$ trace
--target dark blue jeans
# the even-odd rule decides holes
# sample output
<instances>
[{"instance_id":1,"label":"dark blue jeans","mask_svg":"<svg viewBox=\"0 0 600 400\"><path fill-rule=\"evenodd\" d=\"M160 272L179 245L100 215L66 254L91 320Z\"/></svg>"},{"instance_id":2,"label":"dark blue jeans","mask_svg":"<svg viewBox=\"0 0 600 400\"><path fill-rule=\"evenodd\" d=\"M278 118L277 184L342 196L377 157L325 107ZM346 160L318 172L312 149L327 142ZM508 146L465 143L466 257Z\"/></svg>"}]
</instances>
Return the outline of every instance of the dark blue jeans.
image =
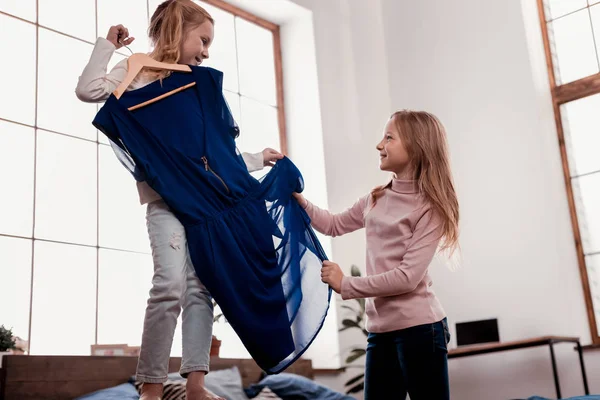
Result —
<instances>
[{"instance_id":1,"label":"dark blue jeans","mask_svg":"<svg viewBox=\"0 0 600 400\"><path fill-rule=\"evenodd\" d=\"M450 336L446 318L433 324L426 324L391 332L369 334L366 359L365 386L365 400L405 400L408 392L411 400L446 400L450 399L447 356L447 346Z\"/></svg>"}]
</instances>

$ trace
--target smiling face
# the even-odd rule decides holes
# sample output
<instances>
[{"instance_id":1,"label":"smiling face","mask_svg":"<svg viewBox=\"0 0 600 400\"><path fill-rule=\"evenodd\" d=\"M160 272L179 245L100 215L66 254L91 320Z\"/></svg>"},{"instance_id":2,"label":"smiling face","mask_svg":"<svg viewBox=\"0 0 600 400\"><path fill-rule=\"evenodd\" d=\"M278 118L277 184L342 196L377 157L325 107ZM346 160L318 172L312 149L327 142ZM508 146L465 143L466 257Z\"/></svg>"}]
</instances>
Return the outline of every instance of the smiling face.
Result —
<instances>
[{"instance_id":1,"label":"smiling face","mask_svg":"<svg viewBox=\"0 0 600 400\"><path fill-rule=\"evenodd\" d=\"M387 171L394 173L397 178L405 178L409 177L410 163L411 160L406 147L402 139L396 123L393 116L386 124L384 131L383 139L378 144L376 148L379 152L380 158L380 170Z\"/></svg>"},{"instance_id":2,"label":"smiling face","mask_svg":"<svg viewBox=\"0 0 600 400\"><path fill-rule=\"evenodd\" d=\"M209 48L213 42L214 30L214 20L208 12L192 0L165 0L158 6L152 16L148 30L148 34L154 48L150 54L152 58L158 61L168 63L176 63L192 65L197 65L209 57ZM155 78L168 76L168 74L159 72Z\"/></svg>"},{"instance_id":3,"label":"smiling face","mask_svg":"<svg viewBox=\"0 0 600 400\"><path fill-rule=\"evenodd\" d=\"M204 60L209 58L209 50L214 38L214 28L213 24L210 20L206 19L203 23L187 31L180 47L180 58L179 63L183 64L200 65Z\"/></svg>"}]
</instances>

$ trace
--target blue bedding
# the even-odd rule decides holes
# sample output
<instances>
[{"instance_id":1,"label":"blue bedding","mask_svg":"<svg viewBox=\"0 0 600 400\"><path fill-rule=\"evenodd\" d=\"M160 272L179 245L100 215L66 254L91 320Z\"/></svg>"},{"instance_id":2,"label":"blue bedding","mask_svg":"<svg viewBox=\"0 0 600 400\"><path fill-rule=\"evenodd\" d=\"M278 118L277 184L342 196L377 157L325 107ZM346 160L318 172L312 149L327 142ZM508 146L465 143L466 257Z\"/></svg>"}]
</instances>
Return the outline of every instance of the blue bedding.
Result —
<instances>
[{"instance_id":1,"label":"blue bedding","mask_svg":"<svg viewBox=\"0 0 600 400\"><path fill-rule=\"evenodd\" d=\"M214 371L207 374L205 382L207 388L216 394L229 400L248 400L256 396L266 386L278 396L284 399L307 400L354 400L354 398L335 391L316 382L298 375L287 373L267 376L258 383L244 389L240 373L237 367ZM139 400L140 396L137 391L132 377L129 383L125 383L114 387L102 390L80 397L74 400ZM177 373L171 373L168 378L169 382L181 382L185 380Z\"/></svg>"},{"instance_id":2,"label":"blue bedding","mask_svg":"<svg viewBox=\"0 0 600 400\"><path fill-rule=\"evenodd\" d=\"M279 373L281 374L267 376L258 383L251 386L245 391L251 398L260 392L262 388L267 387L278 396L283 399L306 400L354 400L354 398L349 396L332 390L310 379L297 375L289 373Z\"/></svg>"},{"instance_id":3,"label":"blue bedding","mask_svg":"<svg viewBox=\"0 0 600 400\"><path fill-rule=\"evenodd\" d=\"M78 398L75 400L139 400L140 396L136 389L134 385L130 383L125 383L120 385L110 388L97 391L87 395Z\"/></svg>"}]
</instances>

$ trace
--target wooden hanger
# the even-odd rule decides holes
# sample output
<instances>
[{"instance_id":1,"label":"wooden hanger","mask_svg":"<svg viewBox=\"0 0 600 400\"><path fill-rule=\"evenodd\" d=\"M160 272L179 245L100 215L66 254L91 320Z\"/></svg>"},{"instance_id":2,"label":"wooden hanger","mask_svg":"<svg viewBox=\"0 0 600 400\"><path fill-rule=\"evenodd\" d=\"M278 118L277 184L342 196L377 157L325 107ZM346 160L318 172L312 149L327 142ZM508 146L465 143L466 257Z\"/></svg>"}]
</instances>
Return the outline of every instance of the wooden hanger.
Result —
<instances>
[{"instance_id":1,"label":"wooden hanger","mask_svg":"<svg viewBox=\"0 0 600 400\"><path fill-rule=\"evenodd\" d=\"M153 59L148 55L141 53L136 53L128 58L128 71L125 78L113 93L117 99L119 99L143 68L165 70L185 72L191 72L191 68L187 65L181 64L175 64L160 62ZM142 103L128 108L132 110L140 108L188 88L194 86L196 82L193 82Z\"/></svg>"}]
</instances>

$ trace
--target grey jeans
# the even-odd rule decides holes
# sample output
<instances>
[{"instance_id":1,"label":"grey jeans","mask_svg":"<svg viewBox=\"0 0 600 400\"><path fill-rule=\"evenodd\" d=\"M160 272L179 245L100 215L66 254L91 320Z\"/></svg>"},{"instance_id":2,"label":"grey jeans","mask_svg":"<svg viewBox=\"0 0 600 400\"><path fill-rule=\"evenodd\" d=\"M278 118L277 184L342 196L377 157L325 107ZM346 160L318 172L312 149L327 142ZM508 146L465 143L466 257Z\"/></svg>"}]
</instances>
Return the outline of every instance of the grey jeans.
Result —
<instances>
[{"instance_id":1,"label":"grey jeans","mask_svg":"<svg viewBox=\"0 0 600 400\"><path fill-rule=\"evenodd\" d=\"M179 313L183 307L182 323L183 347L182 363L180 373L184 376L193 371L209 371L209 366L213 319L213 308L211 295L197 277L190 259L184 228L162 199L148 204L146 218L154 265L154 274L145 316L140 354L137 369L136 379L141 382L158 383L167 381L168 367L173 338Z\"/></svg>"}]
</instances>

